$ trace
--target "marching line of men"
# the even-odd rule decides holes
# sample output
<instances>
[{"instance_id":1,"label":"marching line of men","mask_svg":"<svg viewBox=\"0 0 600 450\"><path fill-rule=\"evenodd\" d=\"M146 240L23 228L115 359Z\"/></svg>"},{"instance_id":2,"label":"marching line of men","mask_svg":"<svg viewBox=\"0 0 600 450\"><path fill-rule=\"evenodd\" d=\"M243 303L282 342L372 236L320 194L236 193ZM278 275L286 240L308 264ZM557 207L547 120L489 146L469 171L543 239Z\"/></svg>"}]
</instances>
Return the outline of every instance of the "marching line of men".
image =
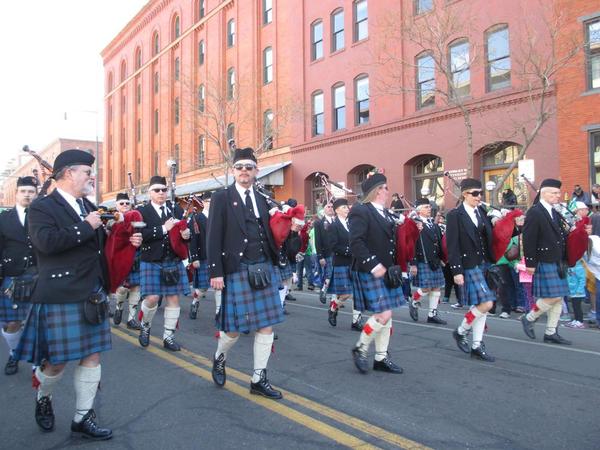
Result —
<instances>
[{"instance_id":1,"label":"marching line of men","mask_svg":"<svg viewBox=\"0 0 600 450\"><path fill-rule=\"evenodd\" d=\"M4 322L3 335L10 349L5 374L17 373L19 359L34 363L36 390L35 420L43 431L54 430L53 392L69 361L79 361L75 374L76 409L71 426L72 433L99 440L112 438L112 430L98 426L93 406L101 376L100 353L111 349L107 301L108 267L104 254L105 228L95 206L85 198L94 191L93 156L80 150L68 150L56 157L53 176L57 189L35 202L37 182L30 176L18 180L16 208L0 215L0 244L3 282L0 300L0 321ZM269 383L267 369L274 338L273 327L284 321L285 288L291 277L290 262L294 262L301 245L299 232L303 224L295 222L282 248L278 249L269 225L269 206L262 193L253 187L260 169L252 148L236 149L232 169L234 180L230 186L213 194L208 219L200 212L180 228L183 212L178 205L167 204L167 180L160 176L151 177L149 190L150 202L138 209L146 223L140 234L134 231L128 241L138 249L139 269L135 262L124 284L117 291L116 326L121 320L126 298L129 302L127 327L139 330L139 344L148 347L152 322L161 298L165 300L163 346L172 352L182 349L175 339L180 313L179 296L189 294L185 266L171 239L179 239L189 246L189 261L197 271L193 288L203 292L211 286L216 294L218 341L213 358L212 379L219 388L226 384L226 360L241 333L255 332L250 393L280 400L283 394ZM393 310L406 303L402 270L396 260L396 229L405 219L387 210L389 192L385 175L376 172L362 183L363 200L350 209L345 198L334 201L322 225L319 250L322 266L327 269L320 301L327 292L333 296L327 312L330 325L336 326L339 307L351 297L355 306L351 328L361 333L350 353L359 373L368 373L370 344L375 343L373 370L397 374L404 372L389 354ZM495 302L495 294L486 281L486 272L492 263L492 224L481 204L481 181L470 178L461 181L462 203L447 214L448 263L456 284L462 287L463 301L472 307L452 334L460 350L482 361L494 361L482 342L487 314ZM560 199L560 181L543 180L539 201L526 215L523 240L526 263L534 277L535 308L521 319L526 336L535 339L533 324L544 312L549 315L543 342L571 344L556 333L559 300L565 293L566 231L551 206ZM427 200L416 202L420 234L410 268L417 291L417 301L427 296L429 301L428 323L446 324L436 313L444 278L441 267L442 243L440 228L431 222L431 206ZM126 194L117 195L117 207L123 214L133 207ZM189 318L197 318L198 300L195 296ZM410 305L411 318L418 320L418 302ZM372 314L362 326L361 315L365 310Z\"/></svg>"}]
</instances>

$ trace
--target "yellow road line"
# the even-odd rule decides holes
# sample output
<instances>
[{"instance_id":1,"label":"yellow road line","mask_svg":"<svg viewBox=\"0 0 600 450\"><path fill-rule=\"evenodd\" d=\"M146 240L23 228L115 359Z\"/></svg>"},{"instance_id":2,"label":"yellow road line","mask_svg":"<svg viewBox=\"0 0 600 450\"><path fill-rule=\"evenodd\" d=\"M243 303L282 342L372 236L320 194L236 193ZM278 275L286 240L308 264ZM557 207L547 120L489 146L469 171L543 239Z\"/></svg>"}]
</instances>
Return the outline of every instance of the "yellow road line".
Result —
<instances>
[{"instance_id":1,"label":"yellow road line","mask_svg":"<svg viewBox=\"0 0 600 450\"><path fill-rule=\"evenodd\" d=\"M344 446L355 449L364 450L369 450L378 448L352 435L312 418L281 403L258 396L253 395L249 393L248 389L241 386L235 383L227 383L223 388L241 397L276 413ZM208 381L212 384L212 376L210 372L156 347L150 345L146 350L162 359L167 361L195 375ZM120 330L113 328L112 333L122 339L135 345L138 345L138 340L134 337ZM186 350L184 354L194 354ZM154 338L153 341L159 340Z\"/></svg>"}]
</instances>

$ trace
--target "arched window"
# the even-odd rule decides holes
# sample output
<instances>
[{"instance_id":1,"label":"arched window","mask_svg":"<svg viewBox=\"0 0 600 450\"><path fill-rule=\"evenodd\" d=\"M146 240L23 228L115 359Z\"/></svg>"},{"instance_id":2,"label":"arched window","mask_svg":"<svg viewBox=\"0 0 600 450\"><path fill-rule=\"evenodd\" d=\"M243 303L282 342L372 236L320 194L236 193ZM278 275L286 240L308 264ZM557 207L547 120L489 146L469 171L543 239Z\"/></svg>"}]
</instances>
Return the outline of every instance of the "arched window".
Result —
<instances>
[{"instance_id":1,"label":"arched window","mask_svg":"<svg viewBox=\"0 0 600 450\"><path fill-rule=\"evenodd\" d=\"M174 61L174 77L176 81L179 81L180 79L180 61L179 57L176 57Z\"/></svg>"},{"instance_id":2,"label":"arched window","mask_svg":"<svg viewBox=\"0 0 600 450\"><path fill-rule=\"evenodd\" d=\"M521 147L517 144L510 142L498 142L488 145L481 150L481 164L483 175L484 186L489 182L499 183L497 182L504 174L511 163L517 159ZM502 193L505 187L509 187L516 194L518 204L527 204L527 188L519 180L519 174L516 167L508 177L503 186L497 186L498 197L494 202L502 205ZM487 201L492 202L489 192L485 192Z\"/></svg>"},{"instance_id":3,"label":"arched window","mask_svg":"<svg viewBox=\"0 0 600 450\"><path fill-rule=\"evenodd\" d=\"M324 134L324 96L322 91L317 91L312 94L312 136L319 136Z\"/></svg>"},{"instance_id":4,"label":"arched window","mask_svg":"<svg viewBox=\"0 0 600 450\"><path fill-rule=\"evenodd\" d=\"M423 197L432 200L437 204L439 208L443 208L444 202L444 168L442 159L436 156L428 155L419 159L413 163L413 189L415 198Z\"/></svg>"},{"instance_id":5,"label":"arched window","mask_svg":"<svg viewBox=\"0 0 600 450\"><path fill-rule=\"evenodd\" d=\"M197 20L198 20L202 19L205 15L205 0L198 0L197 5Z\"/></svg>"},{"instance_id":6,"label":"arched window","mask_svg":"<svg viewBox=\"0 0 600 450\"><path fill-rule=\"evenodd\" d=\"M235 69L231 67L228 71L227 76L227 98L228 100L232 100L234 98L235 94L235 84L236 86Z\"/></svg>"},{"instance_id":7,"label":"arched window","mask_svg":"<svg viewBox=\"0 0 600 450\"><path fill-rule=\"evenodd\" d=\"M234 19L230 19L227 24L227 43L228 47L231 47L235 45L235 21Z\"/></svg>"},{"instance_id":8,"label":"arched window","mask_svg":"<svg viewBox=\"0 0 600 450\"><path fill-rule=\"evenodd\" d=\"M235 125L232 123L231 123L227 125L226 136L228 142L233 139L235 140Z\"/></svg>"},{"instance_id":9,"label":"arched window","mask_svg":"<svg viewBox=\"0 0 600 450\"><path fill-rule=\"evenodd\" d=\"M180 19L179 15L176 15L173 20L173 29L172 34L173 40L179 38L180 34Z\"/></svg>"},{"instance_id":10,"label":"arched window","mask_svg":"<svg viewBox=\"0 0 600 450\"><path fill-rule=\"evenodd\" d=\"M355 124L358 125L369 123L370 114L369 103L369 80L368 75L364 74L358 76L355 80Z\"/></svg>"},{"instance_id":11,"label":"arched window","mask_svg":"<svg viewBox=\"0 0 600 450\"><path fill-rule=\"evenodd\" d=\"M153 34L152 43L152 48L153 56L157 56L160 51L160 44L159 35L157 31Z\"/></svg>"},{"instance_id":12,"label":"arched window","mask_svg":"<svg viewBox=\"0 0 600 450\"><path fill-rule=\"evenodd\" d=\"M263 52L263 84L267 84L273 81L273 53L271 47L266 47Z\"/></svg>"},{"instance_id":13,"label":"arched window","mask_svg":"<svg viewBox=\"0 0 600 450\"><path fill-rule=\"evenodd\" d=\"M263 146L264 150L269 150L273 148L273 125L274 115L271 109L264 111L263 118Z\"/></svg>"},{"instance_id":14,"label":"arched window","mask_svg":"<svg viewBox=\"0 0 600 450\"><path fill-rule=\"evenodd\" d=\"M371 172L376 168L371 165L367 164L363 164L353 168L348 174L348 180L350 188L354 193L358 194L362 194L362 182L366 180Z\"/></svg>"},{"instance_id":15,"label":"arched window","mask_svg":"<svg viewBox=\"0 0 600 450\"><path fill-rule=\"evenodd\" d=\"M315 60L319 59L323 57L323 22L319 19L311 24L311 60Z\"/></svg>"},{"instance_id":16,"label":"arched window","mask_svg":"<svg viewBox=\"0 0 600 450\"><path fill-rule=\"evenodd\" d=\"M137 47L135 53L135 69L138 70L141 68L142 64L142 52L140 47Z\"/></svg>"},{"instance_id":17,"label":"arched window","mask_svg":"<svg viewBox=\"0 0 600 450\"><path fill-rule=\"evenodd\" d=\"M332 12L331 17L331 51L334 52L338 51L344 48L345 44L344 39L344 11L341 7Z\"/></svg>"},{"instance_id":18,"label":"arched window","mask_svg":"<svg viewBox=\"0 0 600 450\"><path fill-rule=\"evenodd\" d=\"M333 120L333 130L335 131L346 128L346 102L345 85L342 83L338 83L333 86L332 91Z\"/></svg>"},{"instance_id":19,"label":"arched window","mask_svg":"<svg viewBox=\"0 0 600 450\"><path fill-rule=\"evenodd\" d=\"M434 5L433 4L433 0L414 0L414 14L417 15L423 14L432 10Z\"/></svg>"},{"instance_id":20,"label":"arched window","mask_svg":"<svg viewBox=\"0 0 600 450\"><path fill-rule=\"evenodd\" d=\"M450 88L451 97L458 98L467 97L470 93L470 46L468 40L464 39L456 41L449 46L449 54L448 58L449 64L449 69L451 73Z\"/></svg>"},{"instance_id":21,"label":"arched window","mask_svg":"<svg viewBox=\"0 0 600 450\"><path fill-rule=\"evenodd\" d=\"M122 60L120 67L120 82L122 82L126 79L127 75L127 65L125 60Z\"/></svg>"}]
</instances>

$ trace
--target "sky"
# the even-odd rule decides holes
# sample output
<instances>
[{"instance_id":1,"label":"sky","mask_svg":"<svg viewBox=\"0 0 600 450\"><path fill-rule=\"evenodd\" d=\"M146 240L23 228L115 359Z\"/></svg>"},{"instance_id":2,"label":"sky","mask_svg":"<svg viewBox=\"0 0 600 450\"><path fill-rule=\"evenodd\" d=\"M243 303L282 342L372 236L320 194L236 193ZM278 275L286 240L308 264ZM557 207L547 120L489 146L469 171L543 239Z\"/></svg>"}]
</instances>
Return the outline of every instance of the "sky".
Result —
<instances>
[{"instance_id":1,"label":"sky","mask_svg":"<svg viewBox=\"0 0 600 450\"><path fill-rule=\"evenodd\" d=\"M4 168L9 159L21 153L23 145L27 144L33 150L41 150L58 137L96 140L96 133L101 141L104 133L103 116L104 74L100 52L149 0L18 0L3 2L0 18L0 36L2 63L0 80L0 168Z\"/></svg>"}]
</instances>

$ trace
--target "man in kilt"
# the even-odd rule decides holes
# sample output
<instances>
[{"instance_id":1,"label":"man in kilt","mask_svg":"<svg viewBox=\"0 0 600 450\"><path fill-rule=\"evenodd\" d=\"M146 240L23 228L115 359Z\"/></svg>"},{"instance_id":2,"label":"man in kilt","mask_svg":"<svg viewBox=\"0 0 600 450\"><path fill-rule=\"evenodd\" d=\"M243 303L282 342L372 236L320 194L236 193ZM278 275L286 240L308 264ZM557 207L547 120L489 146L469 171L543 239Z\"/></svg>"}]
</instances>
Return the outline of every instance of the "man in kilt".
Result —
<instances>
[{"instance_id":1,"label":"man in kilt","mask_svg":"<svg viewBox=\"0 0 600 450\"><path fill-rule=\"evenodd\" d=\"M32 309L27 319L22 337L15 353L17 358L27 360L38 366L35 372L35 379L38 384L35 415L36 421L43 431L53 431L55 419L51 401L55 385L62 378L67 361L80 361L74 372L74 383L76 398L76 411L71 427L72 433L93 439L104 440L112 437L112 430L100 428L95 422L94 401L101 376L100 353L111 348L110 326L107 313L106 288L108 279L103 251L105 235L101 219L95 207L86 197L94 192L94 179L92 175L93 155L80 150L68 150L58 155L54 163L53 177L57 187L51 194L32 203L28 215L30 236L37 257L39 274L32 296ZM138 248L141 244L141 235L137 233L129 241Z\"/></svg>"},{"instance_id":2,"label":"man in kilt","mask_svg":"<svg viewBox=\"0 0 600 450\"><path fill-rule=\"evenodd\" d=\"M9 357L4 370L5 375L12 375L18 372L18 360L13 355L22 334L22 325L31 307L29 300L29 295L20 295L11 288L16 280L26 272L31 272L35 270L36 260L29 235L27 219L27 211L32 202L37 196L37 180L31 176L17 178L16 207L0 214L0 325L3 325L2 334L8 346L9 352ZM7 288L13 294L7 296Z\"/></svg>"},{"instance_id":3,"label":"man in kilt","mask_svg":"<svg viewBox=\"0 0 600 450\"><path fill-rule=\"evenodd\" d=\"M239 338L239 333L255 331L253 354L254 358L254 369L250 386L250 393L273 399L282 399L281 391L273 389L267 377L267 365L271 352L274 335L272 326L284 320L278 289L279 275L275 266L277 252L269 224L269 207L264 197L255 191L253 185L258 172L257 161L252 148L237 148L234 155L233 174L235 181L228 187L213 194L208 222L208 258L211 288L222 291L222 303L220 314L218 347L214 356L212 375L215 385L222 387L226 381L225 366L228 352Z\"/></svg>"},{"instance_id":4,"label":"man in kilt","mask_svg":"<svg viewBox=\"0 0 600 450\"><path fill-rule=\"evenodd\" d=\"M446 234L447 232L448 261L455 283L463 288L463 303L470 307L459 327L453 331L453 336L460 350L466 353L470 353L471 357L485 361L492 362L496 359L488 353L482 340L487 316L496 299L494 291L488 286L485 276L487 270L493 261L491 253L492 247L492 223L481 205L482 186L480 181L472 178L465 178L460 184L463 201L459 206L448 212ZM472 345L469 345L467 335L472 332Z\"/></svg>"},{"instance_id":5,"label":"man in kilt","mask_svg":"<svg viewBox=\"0 0 600 450\"><path fill-rule=\"evenodd\" d=\"M150 180L148 192L150 197L150 202L138 209L147 227L142 229L143 243L141 249L141 293L143 298L140 317L140 328L139 342L142 347L149 346L151 324L157 310L160 297L165 300L164 317L163 347L172 351L180 351L181 347L174 339L180 315L179 295L187 295L189 290L186 270L182 261L172 248L170 240L169 232L182 217L184 211L177 205L167 206L167 185L165 177L159 176L153 176ZM188 241L191 235L190 231L187 227L179 232L182 239Z\"/></svg>"},{"instance_id":6,"label":"man in kilt","mask_svg":"<svg viewBox=\"0 0 600 450\"><path fill-rule=\"evenodd\" d=\"M329 230L333 255L333 272L329 290L333 295L328 311L328 321L331 326L337 326L337 319L338 311L342 304L352 296L352 280L350 268L352 261L349 240L348 215L350 211L347 200L343 197L332 202L336 217ZM353 309L353 316L351 329L357 331L362 331L362 316L360 311Z\"/></svg>"},{"instance_id":7,"label":"man in kilt","mask_svg":"<svg viewBox=\"0 0 600 450\"><path fill-rule=\"evenodd\" d=\"M315 246L317 254L317 259L322 277L322 285L319 294L319 299L324 305L326 302L326 296L333 271L333 258L330 239L328 231L333 222L335 217L332 203L328 203L324 206L323 213L323 217L314 221Z\"/></svg>"},{"instance_id":8,"label":"man in kilt","mask_svg":"<svg viewBox=\"0 0 600 450\"><path fill-rule=\"evenodd\" d=\"M561 181L554 179L545 179L541 184L539 193L534 204L527 212L523 232L523 247L527 272L533 276L533 296L537 299L536 303L529 313L521 317L524 332L530 339L535 339L534 323L542 314L547 313L547 321L543 341L549 343L571 345L571 342L558 335L557 328L562 309L562 298L569 295L569 289L567 276L566 243L568 232L563 226L559 214L552 207L560 202L561 194Z\"/></svg>"},{"instance_id":9,"label":"man in kilt","mask_svg":"<svg viewBox=\"0 0 600 450\"><path fill-rule=\"evenodd\" d=\"M140 330L140 324L137 318L139 312L138 309L141 297L140 284L140 261L141 253L138 248L135 257L134 264L123 285L118 287L115 292L116 302L116 306L113 318L113 323L118 326L121 322L124 308L124 304L127 299L128 302L128 310L127 329ZM131 202L127 193L118 193L116 199L116 208L118 212L124 214L132 209Z\"/></svg>"},{"instance_id":10,"label":"man in kilt","mask_svg":"<svg viewBox=\"0 0 600 450\"><path fill-rule=\"evenodd\" d=\"M375 357L373 369L390 373L402 373L403 369L391 361L388 350L392 327L392 310L403 305L405 301L402 291L401 268L395 264L396 222L385 207L389 197L386 177L380 173L375 173L364 181L361 186L364 197L362 204L354 205L349 214L350 249L352 256L352 274L355 308L360 311L370 310L373 314L364 325L358 341L352 351L354 362L360 373L368 373L368 352L371 342L375 340Z\"/></svg>"},{"instance_id":11,"label":"man in kilt","mask_svg":"<svg viewBox=\"0 0 600 450\"><path fill-rule=\"evenodd\" d=\"M428 199L420 197L416 202L417 222L420 229L419 238L416 243L415 256L410 266L410 271L413 278L413 283L417 288L412 300L409 300L409 311L412 319L418 322L418 307L423 297L428 297L429 307L427 322L437 324L445 325L447 322L439 317L437 310L441 294L441 289L446 284L441 264L441 253L442 233L440 227L431 220L432 208Z\"/></svg>"},{"instance_id":12,"label":"man in kilt","mask_svg":"<svg viewBox=\"0 0 600 450\"><path fill-rule=\"evenodd\" d=\"M210 286L208 272L206 246L206 238L208 221L206 216L203 213L203 204L201 201L201 206L193 215L193 220L191 220L189 226L191 234L191 238L189 248L189 260L194 270L193 283L194 292L189 314L189 319L196 320L200 301L200 298L205 298L206 292Z\"/></svg>"},{"instance_id":13,"label":"man in kilt","mask_svg":"<svg viewBox=\"0 0 600 450\"><path fill-rule=\"evenodd\" d=\"M286 301L292 281L293 274L292 265L292 261L295 263L297 255L301 246L301 240L299 235L299 231L305 223L299 223L295 217L292 220L291 230L289 235L283 243L282 247L279 251L278 256L278 266L280 282L279 285L279 295L281 304L285 315L289 314L286 308Z\"/></svg>"}]
</instances>

